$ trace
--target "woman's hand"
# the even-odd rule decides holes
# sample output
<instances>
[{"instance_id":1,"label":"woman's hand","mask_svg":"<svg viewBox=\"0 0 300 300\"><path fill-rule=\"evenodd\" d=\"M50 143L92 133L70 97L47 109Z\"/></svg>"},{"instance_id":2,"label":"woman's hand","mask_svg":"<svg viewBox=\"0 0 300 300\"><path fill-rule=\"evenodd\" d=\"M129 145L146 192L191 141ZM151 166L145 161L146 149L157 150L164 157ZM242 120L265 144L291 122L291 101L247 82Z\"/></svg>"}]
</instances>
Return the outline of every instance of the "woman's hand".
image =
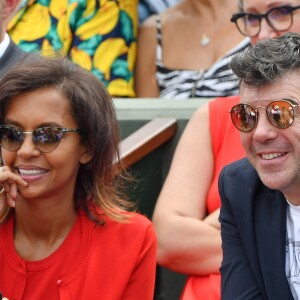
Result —
<instances>
[{"instance_id":1,"label":"woman's hand","mask_svg":"<svg viewBox=\"0 0 300 300\"><path fill-rule=\"evenodd\" d=\"M18 186L26 187L28 185L26 181L25 181L17 174L13 172L12 172L10 168L6 166L2 166L4 167L0 167L0 187L1 185L2 189L0 192L0 222L5 217L10 207L15 207L15 201L17 200L18 196Z\"/></svg>"},{"instance_id":2,"label":"woman's hand","mask_svg":"<svg viewBox=\"0 0 300 300\"><path fill-rule=\"evenodd\" d=\"M2 296L2 293L0 291L0 300L10 300L7 298Z\"/></svg>"}]
</instances>

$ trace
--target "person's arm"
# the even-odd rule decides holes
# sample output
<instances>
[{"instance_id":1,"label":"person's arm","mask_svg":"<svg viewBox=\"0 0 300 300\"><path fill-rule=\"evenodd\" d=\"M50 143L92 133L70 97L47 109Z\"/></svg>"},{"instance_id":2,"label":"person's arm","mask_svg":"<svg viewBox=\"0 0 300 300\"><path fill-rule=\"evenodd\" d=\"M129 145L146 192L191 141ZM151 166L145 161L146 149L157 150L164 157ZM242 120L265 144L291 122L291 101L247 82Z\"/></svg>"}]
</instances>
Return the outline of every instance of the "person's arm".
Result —
<instances>
[{"instance_id":1,"label":"person's arm","mask_svg":"<svg viewBox=\"0 0 300 300\"><path fill-rule=\"evenodd\" d=\"M157 38L156 21L155 16L152 16L148 19L140 26L138 34L137 52L137 56L135 72L135 85L136 97L141 98L155 98L159 97L159 89L156 78L156 54Z\"/></svg>"},{"instance_id":2,"label":"person's arm","mask_svg":"<svg viewBox=\"0 0 300 300\"><path fill-rule=\"evenodd\" d=\"M264 298L258 286L244 249L238 229L235 223L235 219L232 213L232 210L229 202L226 198L224 190L225 186L224 179L225 174L222 172L219 178L219 189L222 203L220 213L221 231L223 255L223 258L220 270L221 274L221 290L222 300L248 300L252 299L259 300L263 300Z\"/></svg>"},{"instance_id":3,"label":"person's arm","mask_svg":"<svg viewBox=\"0 0 300 300\"><path fill-rule=\"evenodd\" d=\"M122 300L142 299L145 300L153 300L154 294L155 279L156 267L157 245L157 241L153 226L154 225L150 225L146 231L144 239L139 255L137 259L136 266L131 276L125 291L122 296Z\"/></svg>"},{"instance_id":4,"label":"person's arm","mask_svg":"<svg viewBox=\"0 0 300 300\"><path fill-rule=\"evenodd\" d=\"M189 274L201 275L213 273L218 273L222 256L220 231L218 223L218 211L214 213L206 219L206 197L213 175L214 165L209 126L209 119L208 104L204 104L195 113L189 122L177 146L169 173L167 177L155 208L153 219L154 224L158 237L159 250L158 251L158 263L177 272Z\"/></svg>"}]
</instances>

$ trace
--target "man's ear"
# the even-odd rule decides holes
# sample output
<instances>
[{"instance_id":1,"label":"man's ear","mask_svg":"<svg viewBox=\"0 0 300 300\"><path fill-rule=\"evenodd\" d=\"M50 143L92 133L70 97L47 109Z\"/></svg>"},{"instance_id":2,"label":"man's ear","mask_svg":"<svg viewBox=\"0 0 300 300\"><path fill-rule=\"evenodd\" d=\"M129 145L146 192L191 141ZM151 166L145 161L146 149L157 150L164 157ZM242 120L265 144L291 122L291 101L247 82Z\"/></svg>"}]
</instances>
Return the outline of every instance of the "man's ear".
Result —
<instances>
[{"instance_id":1,"label":"man's ear","mask_svg":"<svg viewBox=\"0 0 300 300\"><path fill-rule=\"evenodd\" d=\"M10 19L17 9L18 6L21 1L19 0L7 0L5 1L4 12L4 19L6 20Z\"/></svg>"}]
</instances>

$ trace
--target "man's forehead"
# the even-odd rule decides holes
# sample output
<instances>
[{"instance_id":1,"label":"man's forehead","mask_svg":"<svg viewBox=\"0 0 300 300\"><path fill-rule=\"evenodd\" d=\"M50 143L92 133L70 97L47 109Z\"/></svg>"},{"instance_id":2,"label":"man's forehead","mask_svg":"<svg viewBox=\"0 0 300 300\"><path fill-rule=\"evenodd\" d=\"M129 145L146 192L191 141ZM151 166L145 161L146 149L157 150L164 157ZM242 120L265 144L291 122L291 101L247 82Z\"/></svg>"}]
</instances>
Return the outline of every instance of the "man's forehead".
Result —
<instances>
[{"instance_id":1,"label":"man's forehead","mask_svg":"<svg viewBox=\"0 0 300 300\"><path fill-rule=\"evenodd\" d=\"M249 86L244 83L241 84L240 89L240 93L241 99L247 100L247 102L268 99L274 100L283 99L300 99L300 72L292 72L275 81L270 83L267 83L255 86Z\"/></svg>"}]
</instances>

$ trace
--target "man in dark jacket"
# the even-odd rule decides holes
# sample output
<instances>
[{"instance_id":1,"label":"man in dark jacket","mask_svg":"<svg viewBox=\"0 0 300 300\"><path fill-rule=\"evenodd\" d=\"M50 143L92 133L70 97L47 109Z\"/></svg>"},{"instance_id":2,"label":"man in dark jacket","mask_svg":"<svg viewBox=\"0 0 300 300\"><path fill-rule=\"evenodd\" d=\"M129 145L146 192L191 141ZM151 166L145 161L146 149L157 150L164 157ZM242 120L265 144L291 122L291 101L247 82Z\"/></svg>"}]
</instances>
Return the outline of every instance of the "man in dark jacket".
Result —
<instances>
[{"instance_id":1,"label":"man in dark jacket","mask_svg":"<svg viewBox=\"0 0 300 300\"><path fill-rule=\"evenodd\" d=\"M223 256L221 268L222 288L222 300L260 300L279 300L300 299L300 108L300 34L286 33L280 37L262 41L234 57L232 64L233 71L240 79L241 102L231 109L231 118L236 128L241 131L241 141L248 157L224 168L219 179L219 187L222 203L220 215Z\"/></svg>"},{"instance_id":2,"label":"man in dark jacket","mask_svg":"<svg viewBox=\"0 0 300 300\"><path fill-rule=\"evenodd\" d=\"M13 43L6 32L6 28L8 21L12 14L15 10L20 0L0 0L0 77L2 77L8 69L20 60L23 59L26 55L20 48Z\"/></svg>"}]
</instances>

